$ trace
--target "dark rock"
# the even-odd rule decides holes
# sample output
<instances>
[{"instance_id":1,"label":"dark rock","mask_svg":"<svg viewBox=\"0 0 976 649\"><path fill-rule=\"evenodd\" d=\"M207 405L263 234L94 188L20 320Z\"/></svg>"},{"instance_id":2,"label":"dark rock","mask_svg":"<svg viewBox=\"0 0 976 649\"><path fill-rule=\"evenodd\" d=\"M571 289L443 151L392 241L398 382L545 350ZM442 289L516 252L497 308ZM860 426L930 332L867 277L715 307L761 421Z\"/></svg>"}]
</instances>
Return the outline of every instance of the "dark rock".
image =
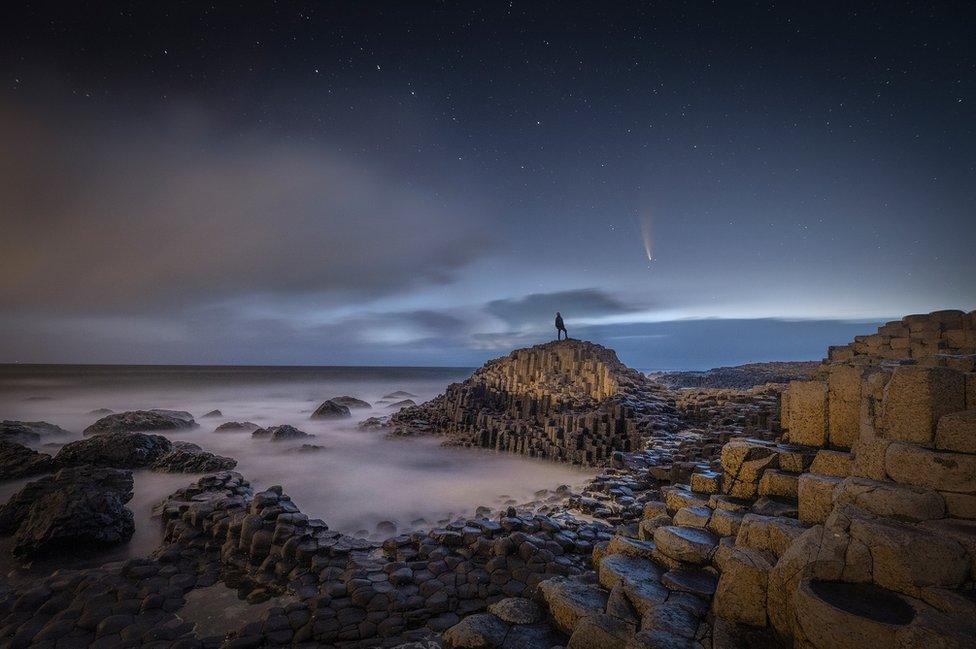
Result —
<instances>
[{"instance_id":1,"label":"dark rock","mask_svg":"<svg viewBox=\"0 0 976 649\"><path fill-rule=\"evenodd\" d=\"M99 408L90 411L86 414L91 415L102 416L104 415L111 414L115 411L107 408Z\"/></svg>"},{"instance_id":2,"label":"dark rock","mask_svg":"<svg viewBox=\"0 0 976 649\"><path fill-rule=\"evenodd\" d=\"M378 417L374 416L361 421L358 423L358 427L365 430L380 429L386 426L389 418L386 416Z\"/></svg>"},{"instance_id":3,"label":"dark rock","mask_svg":"<svg viewBox=\"0 0 976 649\"><path fill-rule=\"evenodd\" d=\"M409 399L399 401L395 402L388 405L387 408L392 409L400 409L408 407L412 407L418 405L413 400Z\"/></svg>"},{"instance_id":4,"label":"dark rock","mask_svg":"<svg viewBox=\"0 0 976 649\"><path fill-rule=\"evenodd\" d=\"M349 396L341 396L330 399L333 402L345 406L350 409L367 409L372 407L371 404L363 400Z\"/></svg>"},{"instance_id":5,"label":"dark rock","mask_svg":"<svg viewBox=\"0 0 976 649\"><path fill-rule=\"evenodd\" d=\"M312 453L321 451L326 450L323 446L311 444L302 444L301 446L290 449L292 452L301 453Z\"/></svg>"},{"instance_id":6,"label":"dark rock","mask_svg":"<svg viewBox=\"0 0 976 649\"><path fill-rule=\"evenodd\" d=\"M156 460L151 466L152 470L173 472L194 473L214 472L233 469L237 464L236 460L205 451L197 445L188 442L178 441L173 443L172 451Z\"/></svg>"},{"instance_id":7,"label":"dark rock","mask_svg":"<svg viewBox=\"0 0 976 649\"><path fill-rule=\"evenodd\" d=\"M384 395L381 399L388 400L400 400L405 399L416 398L419 396L402 390L401 391L397 391Z\"/></svg>"},{"instance_id":8,"label":"dark rock","mask_svg":"<svg viewBox=\"0 0 976 649\"><path fill-rule=\"evenodd\" d=\"M215 418L223 416L222 412L218 409L214 409L201 416L204 418Z\"/></svg>"},{"instance_id":9,"label":"dark rock","mask_svg":"<svg viewBox=\"0 0 976 649\"><path fill-rule=\"evenodd\" d=\"M55 435L69 435L69 431L55 425L42 421L30 422L10 420L5 420L0 423L0 440L10 441L23 444L38 442L42 436Z\"/></svg>"},{"instance_id":10,"label":"dark rock","mask_svg":"<svg viewBox=\"0 0 976 649\"><path fill-rule=\"evenodd\" d=\"M327 400L320 405L311 415L311 419L337 419L350 417L351 413L348 407L332 400Z\"/></svg>"},{"instance_id":11,"label":"dark rock","mask_svg":"<svg viewBox=\"0 0 976 649\"><path fill-rule=\"evenodd\" d=\"M157 409L142 411L131 411L113 414L103 417L84 430L84 435L92 435L116 432L123 432L169 430L192 428L197 426L192 416L188 412Z\"/></svg>"},{"instance_id":12,"label":"dark rock","mask_svg":"<svg viewBox=\"0 0 976 649\"><path fill-rule=\"evenodd\" d=\"M39 453L19 443L0 439L0 479L9 480L52 471L55 466L50 455Z\"/></svg>"},{"instance_id":13,"label":"dark rock","mask_svg":"<svg viewBox=\"0 0 976 649\"><path fill-rule=\"evenodd\" d=\"M56 464L63 467L87 464L98 466L121 468L140 468L149 466L173 450L173 445L167 438L157 435L138 433L108 432L66 444L53 459Z\"/></svg>"},{"instance_id":14,"label":"dark rock","mask_svg":"<svg viewBox=\"0 0 976 649\"><path fill-rule=\"evenodd\" d=\"M265 428L259 428L252 433L252 436L258 438L268 438L272 441L285 441L289 440L310 438L314 436L289 425L281 425Z\"/></svg>"},{"instance_id":15,"label":"dark rock","mask_svg":"<svg viewBox=\"0 0 976 649\"><path fill-rule=\"evenodd\" d=\"M491 614L482 613L468 616L456 625L444 632L443 637L444 646L450 649L490 649L496 647L500 647L508 631L508 627L497 617Z\"/></svg>"},{"instance_id":16,"label":"dark rock","mask_svg":"<svg viewBox=\"0 0 976 649\"><path fill-rule=\"evenodd\" d=\"M14 554L20 556L34 556L65 549L76 549L80 547L112 545L129 540L134 530L133 515L124 505L131 499L133 482L131 472L102 467L83 466L62 469L53 475L29 483L9 499L0 509L0 535L14 535Z\"/></svg>"},{"instance_id":17,"label":"dark rock","mask_svg":"<svg viewBox=\"0 0 976 649\"><path fill-rule=\"evenodd\" d=\"M260 428L258 425L251 422L239 422L233 421L224 423L216 427L214 432L252 432Z\"/></svg>"}]
</instances>

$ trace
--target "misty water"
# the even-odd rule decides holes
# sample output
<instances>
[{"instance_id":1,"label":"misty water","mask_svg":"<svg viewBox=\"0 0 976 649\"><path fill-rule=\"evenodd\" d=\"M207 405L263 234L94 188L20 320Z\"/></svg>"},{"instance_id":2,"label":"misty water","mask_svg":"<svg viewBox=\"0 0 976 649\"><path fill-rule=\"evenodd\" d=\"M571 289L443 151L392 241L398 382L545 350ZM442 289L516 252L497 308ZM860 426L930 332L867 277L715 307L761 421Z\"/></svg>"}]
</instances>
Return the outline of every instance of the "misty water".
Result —
<instances>
[{"instance_id":1,"label":"misty water","mask_svg":"<svg viewBox=\"0 0 976 649\"><path fill-rule=\"evenodd\" d=\"M370 416L390 414L392 410L377 401L389 393L400 390L412 393L418 403L437 395L450 383L470 375L469 369L444 368L108 367L49 366L0 366L0 419L52 422L72 432L71 437L44 437L35 448L54 454L58 445L81 437L81 431L101 416L87 413L103 407L116 411L159 408L190 411L201 426L191 430L160 432L171 439L189 441L218 454L236 458L239 470L257 490L278 484L311 517L324 519L333 529L352 534L373 534L381 521L393 521L400 531L425 527L456 516L473 514L478 505L496 509L508 503L530 501L537 490L582 485L594 472L549 462L483 450L443 448L438 438L387 439L383 432L358 429L357 422ZM196 475L135 471L134 499L128 504L136 516L136 534L127 545L98 555L99 560L145 555L154 549L162 536L158 520L151 520L151 508L168 494L195 481ZM276 442L253 438L249 432L213 432L225 421L250 421L263 427L287 423L316 436L312 439ZM336 421L311 420L309 415L323 400L346 394L373 403L372 409L352 409L352 418ZM1 503L29 480L0 482ZM315 451L299 451L303 443L325 447ZM213 409L221 410L221 418L200 418Z\"/></svg>"}]
</instances>

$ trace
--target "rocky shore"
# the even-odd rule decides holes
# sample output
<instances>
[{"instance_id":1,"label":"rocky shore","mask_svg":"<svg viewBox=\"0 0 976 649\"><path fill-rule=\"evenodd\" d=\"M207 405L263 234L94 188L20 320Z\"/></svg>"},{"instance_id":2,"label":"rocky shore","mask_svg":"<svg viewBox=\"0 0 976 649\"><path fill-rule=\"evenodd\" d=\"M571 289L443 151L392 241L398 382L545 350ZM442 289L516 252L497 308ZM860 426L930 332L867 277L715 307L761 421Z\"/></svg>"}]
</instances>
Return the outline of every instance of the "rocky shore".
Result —
<instances>
[{"instance_id":1,"label":"rocky shore","mask_svg":"<svg viewBox=\"0 0 976 649\"><path fill-rule=\"evenodd\" d=\"M288 645L338 647L602 648L755 647L973 647L976 633L976 312L943 311L886 324L878 333L832 349L819 365L725 371L686 388L689 378L649 378L621 364L612 350L581 341L550 342L496 359L431 401L370 421L393 436L437 435L445 444L477 447L604 468L578 493L564 487L541 493L530 503L457 519L441 526L373 541L339 533L302 513L280 486L255 493L243 475L231 471L234 461L151 433L165 416L175 430L196 424L183 413L156 411L110 415L91 427L89 439L66 444L54 457L32 451L11 438L0 441L0 467L7 478L33 471L50 474L30 483L0 508L0 534L12 536L15 555L25 558L76 543L124 542L132 468L214 472L175 493L158 506L164 541L152 556L85 570L64 570L26 581L8 580L0 591L0 645L15 647L254 647ZM193 622L208 588L232 588L241 604L260 610L232 628L204 635ZM298 434L280 427L258 437Z\"/></svg>"}]
</instances>

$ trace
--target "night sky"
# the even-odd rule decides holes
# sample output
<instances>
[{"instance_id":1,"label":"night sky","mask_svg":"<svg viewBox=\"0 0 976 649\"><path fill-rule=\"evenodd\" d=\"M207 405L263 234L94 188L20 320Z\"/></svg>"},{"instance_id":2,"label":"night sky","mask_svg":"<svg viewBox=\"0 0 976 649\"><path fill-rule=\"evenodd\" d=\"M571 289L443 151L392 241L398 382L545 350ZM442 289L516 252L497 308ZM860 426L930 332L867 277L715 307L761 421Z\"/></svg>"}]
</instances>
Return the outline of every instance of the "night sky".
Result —
<instances>
[{"instance_id":1,"label":"night sky","mask_svg":"<svg viewBox=\"0 0 976 649\"><path fill-rule=\"evenodd\" d=\"M976 10L972 3L657 4L534 2L287 2L6 3L0 17L0 362L94 362L468 365L553 336L552 316L561 310L571 334L617 348L625 362L644 368L703 367L754 360L812 358L885 320L913 312L976 307Z\"/></svg>"}]
</instances>

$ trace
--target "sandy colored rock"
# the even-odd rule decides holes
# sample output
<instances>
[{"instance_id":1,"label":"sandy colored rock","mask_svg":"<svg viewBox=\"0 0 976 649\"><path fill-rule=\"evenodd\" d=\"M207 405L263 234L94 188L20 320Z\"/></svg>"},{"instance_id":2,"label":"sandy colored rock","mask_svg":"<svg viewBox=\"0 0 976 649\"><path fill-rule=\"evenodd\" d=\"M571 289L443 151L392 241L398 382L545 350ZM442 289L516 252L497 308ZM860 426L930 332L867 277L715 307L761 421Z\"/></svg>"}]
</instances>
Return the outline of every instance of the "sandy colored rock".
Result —
<instances>
[{"instance_id":1,"label":"sandy colored rock","mask_svg":"<svg viewBox=\"0 0 976 649\"><path fill-rule=\"evenodd\" d=\"M838 485L833 494L834 504L850 504L865 510L875 515L905 521L920 521L941 518L946 514L944 498L937 492L931 489L901 485L895 483L870 480L865 478L852 477L844 480Z\"/></svg>"},{"instance_id":2,"label":"sandy colored rock","mask_svg":"<svg viewBox=\"0 0 976 649\"><path fill-rule=\"evenodd\" d=\"M775 447L755 440L745 439L734 439L723 446L721 453L721 463L724 471L723 490L727 495L740 498L753 498L757 495L759 482L764 470L778 467L778 454Z\"/></svg>"},{"instance_id":3,"label":"sandy colored rock","mask_svg":"<svg viewBox=\"0 0 976 649\"><path fill-rule=\"evenodd\" d=\"M830 583L802 581L796 591L796 631L808 647L819 649L864 649L868 647L898 647L898 632L913 620L915 615L913 608L896 594L857 584ZM864 606L859 607L854 603L860 600L865 601Z\"/></svg>"},{"instance_id":4,"label":"sandy colored rock","mask_svg":"<svg viewBox=\"0 0 976 649\"><path fill-rule=\"evenodd\" d=\"M965 409L965 376L959 371L942 367L900 366L894 371L885 391L883 403L883 432L887 439L931 446L939 419L947 414Z\"/></svg>"},{"instance_id":5,"label":"sandy colored rock","mask_svg":"<svg viewBox=\"0 0 976 649\"><path fill-rule=\"evenodd\" d=\"M757 550L771 553L777 558L783 555L796 539L800 537L808 528L796 519L779 517L771 517L754 514L746 514L743 518L736 537L736 545Z\"/></svg>"},{"instance_id":6,"label":"sandy colored rock","mask_svg":"<svg viewBox=\"0 0 976 649\"><path fill-rule=\"evenodd\" d=\"M735 547L726 560L717 587L713 603L713 612L724 619L763 628L767 624L766 601L768 579L772 566L769 560L760 552L754 549Z\"/></svg>"},{"instance_id":7,"label":"sandy colored rock","mask_svg":"<svg viewBox=\"0 0 976 649\"><path fill-rule=\"evenodd\" d=\"M964 494L960 494L949 492L939 492L945 502L946 512L947 516L963 519L976 519L976 495Z\"/></svg>"},{"instance_id":8,"label":"sandy colored rock","mask_svg":"<svg viewBox=\"0 0 976 649\"><path fill-rule=\"evenodd\" d=\"M912 596L917 596L922 588L932 586L953 588L961 585L969 573L970 563L966 551L957 541L919 526L890 520L875 520L856 518L851 521L850 536L867 546L872 562L872 579L877 585Z\"/></svg>"},{"instance_id":9,"label":"sandy colored rock","mask_svg":"<svg viewBox=\"0 0 976 649\"><path fill-rule=\"evenodd\" d=\"M936 430L935 445L937 449L965 453L976 453L976 408L958 412L946 414L939 419Z\"/></svg>"},{"instance_id":10,"label":"sandy colored rock","mask_svg":"<svg viewBox=\"0 0 976 649\"><path fill-rule=\"evenodd\" d=\"M857 439L859 432L862 368L844 364L835 364L830 366L828 373L828 417L828 441L832 447L851 448Z\"/></svg>"},{"instance_id":11,"label":"sandy colored rock","mask_svg":"<svg viewBox=\"0 0 976 649\"><path fill-rule=\"evenodd\" d=\"M825 449L821 449L817 453L813 462L810 468L811 473L844 478L851 475L853 464L853 458L851 453L840 451Z\"/></svg>"},{"instance_id":12,"label":"sandy colored rock","mask_svg":"<svg viewBox=\"0 0 976 649\"><path fill-rule=\"evenodd\" d=\"M596 611L601 611L605 609L608 595L595 584L589 583L577 578L556 577L539 583L538 588L543 600L548 608L554 624L558 631L566 635L570 635L578 621Z\"/></svg>"},{"instance_id":13,"label":"sandy colored rock","mask_svg":"<svg viewBox=\"0 0 976 649\"><path fill-rule=\"evenodd\" d=\"M736 512L721 509L714 511L708 522L707 529L711 531L720 537L731 536L736 535L744 515Z\"/></svg>"},{"instance_id":14,"label":"sandy colored rock","mask_svg":"<svg viewBox=\"0 0 976 649\"><path fill-rule=\"evenodd\" d=\"M791 443L812 446L824 446L827 441L827 398L828 386L826 381L790 381L789 388L788 408L784 418L784 426L788 431L787 437Z\"/></svg>"},{"instance_id":15,"label":"sandy colored rock","mask_svg":"<svg viewBox=\"0 0 976 649\"><path fill-rule=\"evenodd\" d=\"M960 493L976 494L976 455L935 451L905 443L892 443L887 449L885 455L885 469L888 476L896 482L904 484Z\"/></svg>"},{"instance_id":16,"label":"sandy colored rock","mask_svg":"<svg viewBox=\"0 0 976 649\"><path fill-rule=\"evenodd\" d=\"M665 555L677 561L694 564L707 564L718 543L718 538L710 532L698 528L679 526L665 526L655 530L654 540L658 550Z\"/></svg>"},{"instance_id":17,"label":"sandy colored rock","mask_svg":"<svg viewBox=\"0 0 976 649\"><path fill-rule=\"evenodd\" d=\"M712 514L712 510L706 506L700 506L696 507L685 507L678 510L674 515L673 522L676 525L703 528L707 527L710 518Z\"/></svg>"},{"instance_id":18,"label":"sandy colored rock","mask_svg":"<svg viewBox=\"0 0 976 649\"><path fill-rule=\"evenodd\" d=\"M797 498L798 481L799 475L773 469L767 469L763 474L758 486L758 494L762 496L779 497L793 499Z\"/></svg>"},{"instance_id":19,"label":"sandy colored rock","mask_svg":"<svg viewBox=\"0 0 976 649\"><path fill-rule=\"evenodd\" d=\"M836 486L841 482L839 478L811 473L807 473L800 476L798 483L798 509L800 521L810 524L822 523L826 520L833 507L833 493Z\"/></svg>"},{"instance_id":20,"label":"sandy colored rock","mask_svg":"<svg viewBox=\"0 0 976 649\"><path fill-rule=\"evenodd\" d=\"M448 649L493 649L501 646L509 629L497 616L483 613L467 616L456 625L444 632L443 637L444 647Z\"/></svg>"}]
</instances>

